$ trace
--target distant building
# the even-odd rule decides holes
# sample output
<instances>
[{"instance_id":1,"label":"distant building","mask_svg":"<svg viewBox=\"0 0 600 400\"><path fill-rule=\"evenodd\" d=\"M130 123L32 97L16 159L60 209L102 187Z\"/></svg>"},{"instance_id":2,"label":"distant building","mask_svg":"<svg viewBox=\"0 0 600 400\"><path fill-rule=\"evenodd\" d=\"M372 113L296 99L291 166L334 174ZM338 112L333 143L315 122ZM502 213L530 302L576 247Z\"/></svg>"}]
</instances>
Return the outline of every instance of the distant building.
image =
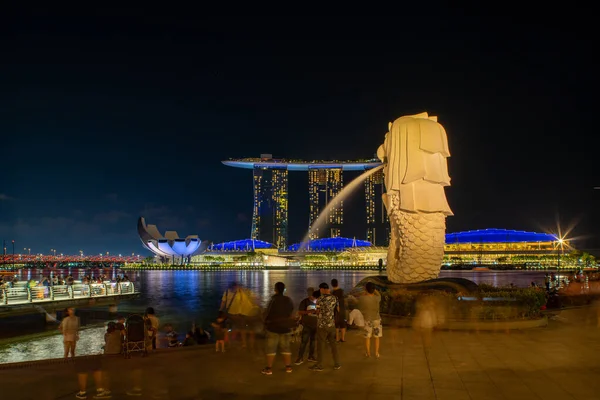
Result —
<instances>
[{"instance_id":1,"label":"distant building","mask_svg":"<svg viewBox=\"0 0 600 400\"><path fill-rule=\"evenodd\" d=\"M341 165L329 168L317 167L309 167L308 171L309 199L309 228L310 230L309 235L310 239L316 239L320 237L329 237L334 238L340 236L343 223L343 201L337 199L326 211L326 215L328 234L324 232L319 232L319 227L311 228L321 212L325 207L343 188L343 178Z\"/></svg>"},{"instance_id":2,"label":"distant building","mask_svg":"<svg viewBox=\"0 0 600 400\"><path fill-rule=\"evenodd\" d=\"M557 237L551 234L500 229L484 229L470 231L451 233L446 234L445 253L443 263L444 267L479 265L519 265L527 267L541 267L556 266L560 263L561 267L569 267L578 261L567 255L574 249L569 245L560 241ZM339 255L357 265L376 265L379 259L386 261L388 248L383 246L349 247Z\"/></svg>"},{"instance_id":3,"label":"distant building","mask_svg":"<svg viewBox=\"0 0 600 400\"><path fill-rule=\"evenodd\" d=\"M254 198L251 234L252 239L273 243L279 248L285 248L287 244L288 210L288 172L286 168L272 168L259 166L253 169L253 194Z\"/></svg>"},{"instance_id":4,"label":"distant building","mask_svg":"<svg viewBox=\"0 0 600 400\"><path fill-rule=\"evenodd\" d=\"M379 170L368 177L365 181L365 200L366 222L367 226L366 231L366 240L370 242L375 246L387 246L389 243L391 231L390 232L389 218L381 197L385 192L384 177L383 170Z\"/></svg>"},{"instance_id":5,"label":"distant building","mask_svg":"<svg viewBox=\"0 0 600 400\"><path fill-rule=\"evenodd\" d=\"M500 229L484 229L446 234L445 252L442 269L469 269L481 265L529 268L545 268L558 266L562 269L572 269L576 267L596 267L596 262L575 249L564 241L551 234ZM292 244L285 249L277 249L274 244L252 239L247 239L213 244L204 252L191 258L193 263L214 265L219 264L230 266L261 268L268 266L285 266L295 268L306 268L377 267L380 259L386 264L388 248L384 246L375 246L370 242L353 238L335 237L333 238L320 238L301 243Z\"/></svg>"},{"instance_id":6,"label":"distant building","mask_svg":"<svg viewBox=\"0 0 600 400\"><path fill-rule=\"evenodd\" d=\"M572 250L572 247L558 239L555 235L544 233L499 229L483 229L446 234L445 252L444 263L448 265L459 264L518 264L543 266L548 265L557 265L561 257Z\"/></svg>"},{"instance_id":7,"label":"distant building","mask_svg":"<svg viewBox=\"0 0 600 400\"><path fill-rule=\"evenodd\" d=\"M181 239L176 231L166 231L164 235L159 232L156 225L147 225L144 217L139 217L137 225L138 234L144 247L152 252L160 259L161 263L189 263L192 256L205 252L210 243L208 240L201 241L197 235L190 235Z\"/></svg>"},{"instance_id":8,"label":"distant building","mask_svg":"<svg viewBox=\"0 0 600 400\"><path fill-rule=\"evenodd\" d=\"M323 238L312 240L307 243L299 243L291 245L288 250L292 252L340 252L350 248L363 248L370 247L371 243L367 241L340 237L334 237L332 238Z\"/></svg>"},{"instance_id":9,"label":"distant building","mask_svg":"<svg viewBox=\"0 0 600 400\"><path fill-rule=\"evenodd\" d=\"M260 158L233 159L221 162L228 166L253 170L253 212L251 232L252 239L273 243L278 249L287 250L288 242L288 171L308 171L309 212L309 230L325 206L344 188L343 171L363 171L380 166L380 162L376 159L352 161L313 161L273 159L271 154L262 154ZM327 237L338 237L342 235L344 218L342 201L338 201L327 210L327 227L325 231L311 230L309 234L311 239ZM365 189L365 193L374 193L370 198L371 209L382 212L381 195L376 195L373 190L382 190L382 175L377 173L379 181L374 187L369 179L364 185L372 185L374 189ZM376 227L381 218L367 217L366 221L374 238L378 237L382 243L387 244L386 227Z\"/></svg>"}]
</instances>

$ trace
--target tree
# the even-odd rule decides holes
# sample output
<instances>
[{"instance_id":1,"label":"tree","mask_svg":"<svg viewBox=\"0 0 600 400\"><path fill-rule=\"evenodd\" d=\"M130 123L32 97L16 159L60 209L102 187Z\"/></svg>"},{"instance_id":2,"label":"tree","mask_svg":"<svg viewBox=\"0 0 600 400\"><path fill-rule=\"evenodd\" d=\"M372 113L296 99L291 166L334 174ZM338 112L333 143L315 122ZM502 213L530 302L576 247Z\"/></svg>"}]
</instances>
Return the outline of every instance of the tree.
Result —
<instances>
[{"instance_id":1,"label":"tree","mask_svg":"<svg viewBox=\"0 0 600 400\"><path fill-rule=\"evenodd\" d=\"M586 252L583 252L580 258L582 262L585 267L589 267L594 264L596 260L594 256Z\"/></svg>"}]
</instances>

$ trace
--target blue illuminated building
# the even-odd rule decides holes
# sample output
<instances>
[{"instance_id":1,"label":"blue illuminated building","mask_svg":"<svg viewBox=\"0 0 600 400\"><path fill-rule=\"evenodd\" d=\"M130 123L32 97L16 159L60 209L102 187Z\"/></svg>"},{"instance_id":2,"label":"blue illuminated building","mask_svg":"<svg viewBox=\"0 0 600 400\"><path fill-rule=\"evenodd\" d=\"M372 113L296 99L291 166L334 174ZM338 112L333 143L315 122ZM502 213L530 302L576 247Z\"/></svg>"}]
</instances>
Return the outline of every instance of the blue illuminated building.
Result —
<instances>
[{"instance_id":1,"label":"blue illuminated building","mask_svg":"<svg viewBox=\"0 0 600 400\"><path fill-rule=\"evenodd\" d=\"M558 240L557 237L551 234L522 231L499 229L483 229L481 230L475 230L446 234L446 244L481 243L508 243L531 242L553 242Z\"/></svg>"},{"instance_id":2,"label":"blue illuminated building","mask_svg":"<svg viewBox=\"0 0 600 400\"><path fill-rule=\"evenodd\" d=\"M485 265L507 264L524 266L541 267L559 265L559 259L564 252L572 247L552 234L500 229L483 229L470 231L451 233L446 235L444 263L449 266L455 264L468 265L472 264Z\"/></svg>"},{"instance_id":3,"label":"blue illuminated building","mask_svg":"<svg viewBox=\"0 0 600 400\"><path fill-rule=\"evenodd\" d=\"M340 237L335 237L333 238L324 238L312 240L306 243L299 243L289 246L288 251L324 251L339 252L351 247L370 247L371 243L367 241Z\"/></svg>"},{"instance_id":4,"label":"blue illuminated building","mask_svg":"<svg viewBox=\"0 0 600 400\"><path fill-rule=\"evenodd\" d=\"M222 243L214 244L209 248L209 251L252 251L260 249L274 249L276 245L264 241L251 239L242 239L244 240L239 240L227 242Z\"/></svg>"}]
</instances>

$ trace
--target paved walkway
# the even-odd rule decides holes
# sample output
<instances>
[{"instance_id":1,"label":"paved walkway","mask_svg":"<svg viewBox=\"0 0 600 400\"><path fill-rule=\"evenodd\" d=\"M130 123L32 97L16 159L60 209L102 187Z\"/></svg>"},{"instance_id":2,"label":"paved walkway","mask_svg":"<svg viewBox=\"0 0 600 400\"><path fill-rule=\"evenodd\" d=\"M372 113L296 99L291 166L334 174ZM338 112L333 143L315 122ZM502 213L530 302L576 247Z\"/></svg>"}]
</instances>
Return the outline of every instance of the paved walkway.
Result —
<instances>
[{"instance_id":1,"label":"paved walkway","mask_svg":"<svg viewBox=\"0 0 600 400\"><path fill-rule=\"evenodd\" d=\"M500 399L587 400L600 399L600 346L598 325L595 310L589 309L565 310L556 318L552 318L548 328L509 333L435 332L429 353L425 351L421 339L408 329L384 329L381 360L365 359L362 355L362 339L357 331L349 331L347 343L341 345L342 370L334 371L329 353L325 359L325 372L309 372L307 364L295 367L291 375L284 372L281 360L277 359L272 377L260 375L264 360L259 351L255 353L235 347L224 354L215 354L212 346L159 351L144 359L127 360L119 358L108 366L114 399L128 398L124 392L131 386L132 372L138 365L143 367L144 399L166 390L169 399L308 399L347 400L440 399L491 400ZM34 365L19 369L0 369L2 399L72 399L78 387L74 370L58 363Z\"/></svg>"}]
</instances>

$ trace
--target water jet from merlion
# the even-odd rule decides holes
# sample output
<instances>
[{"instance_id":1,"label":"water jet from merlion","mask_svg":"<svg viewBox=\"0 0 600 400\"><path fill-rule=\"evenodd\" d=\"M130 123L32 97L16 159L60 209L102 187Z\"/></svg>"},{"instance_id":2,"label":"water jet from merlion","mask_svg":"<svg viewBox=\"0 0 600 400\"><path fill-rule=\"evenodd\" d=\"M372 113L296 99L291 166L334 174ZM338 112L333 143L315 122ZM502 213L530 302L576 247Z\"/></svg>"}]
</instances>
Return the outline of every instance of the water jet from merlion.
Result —
<instances>
[{"instance_id":1,"label":"water jet from merlion","mask_svg":"<svg viewBox=\"0 0 600 400\"><path fill-rule=\"evenodd\" d=\"M327 217L330 211L335 208L349 196L366 178L385 167L381 164L380 166L367 170L353 180L347 185L334 197L330 200L319 214L317 218L310 227L302 241L299 249L310 250L310 236L311 232L317 232L327 224Z\"/></svg>"}]
</instances>

